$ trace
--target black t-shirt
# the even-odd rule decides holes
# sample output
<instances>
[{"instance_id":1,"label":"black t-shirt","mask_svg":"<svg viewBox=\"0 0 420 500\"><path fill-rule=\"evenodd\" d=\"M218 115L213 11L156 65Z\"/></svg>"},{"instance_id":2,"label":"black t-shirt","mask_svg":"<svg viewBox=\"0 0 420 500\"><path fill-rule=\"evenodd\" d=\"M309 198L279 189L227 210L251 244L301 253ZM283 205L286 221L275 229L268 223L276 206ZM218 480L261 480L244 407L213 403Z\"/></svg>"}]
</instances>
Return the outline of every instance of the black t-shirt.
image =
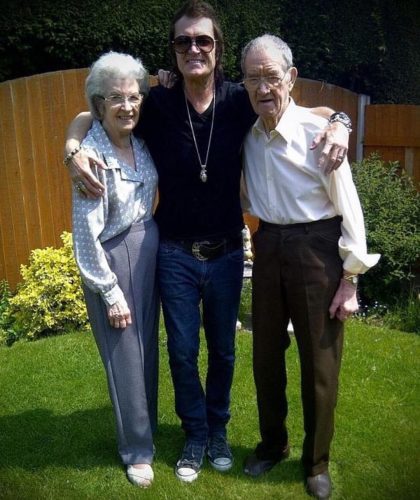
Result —
<instances>
[{"instance_id":1,"label":"black t-shirt","mask_svg":"<svg viewBox=\"0 0 420 500\"><path fill-rule=\"evenodd\" d=\"M155 217L160 230L161 237L173 239L202 239L229 236L237 233L243 228L243 221L239 195L241 168L241 146L246 133L257 117L252 110L246 91L241 85L228 82L224 82L217 86L215 117L212 140L207 165L208 182L204 183L200 180L200 165L194 143L188 118L182 83L178 82L171 90L158 85L152 89L141 110L141 117L137 132L145 139L155 163L159 176L159 202ZM202 161L205 160L212 118L213 103L201 116L189 105L190 113Z\"/></svg>"}]
</instances>

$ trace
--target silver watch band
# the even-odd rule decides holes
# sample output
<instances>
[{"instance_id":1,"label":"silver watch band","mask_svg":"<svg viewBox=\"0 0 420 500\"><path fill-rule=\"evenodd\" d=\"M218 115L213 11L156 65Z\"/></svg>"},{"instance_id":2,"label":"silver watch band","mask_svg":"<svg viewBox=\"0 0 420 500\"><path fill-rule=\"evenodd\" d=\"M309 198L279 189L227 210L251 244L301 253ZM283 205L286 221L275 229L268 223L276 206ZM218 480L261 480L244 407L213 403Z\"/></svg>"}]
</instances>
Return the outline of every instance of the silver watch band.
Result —
<instances>
[{"instance_id":1,"label":"silver watch band","mask_svg":"<svg viewBox=\"0 0 420 500\"><path fill-rule=\"evenodd\" d=\"M347 129L349 133L349 135L352 131L352 123L350 118L345 112L339 111L341 112L336 112L331 115L328 121L330 124L335 122L339 122L343 124Z\"/></svg>"}]
</instances>

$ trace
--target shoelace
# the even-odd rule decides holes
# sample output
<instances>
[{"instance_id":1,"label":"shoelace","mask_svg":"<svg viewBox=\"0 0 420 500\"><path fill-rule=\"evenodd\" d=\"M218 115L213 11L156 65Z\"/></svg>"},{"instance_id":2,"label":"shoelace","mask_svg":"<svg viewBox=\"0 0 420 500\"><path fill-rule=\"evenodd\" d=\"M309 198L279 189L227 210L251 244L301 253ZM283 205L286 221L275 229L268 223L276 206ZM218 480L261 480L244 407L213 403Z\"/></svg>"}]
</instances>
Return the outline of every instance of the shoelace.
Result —
<instances>
[{"instance_id":1,"label":"shoelace","mask_svg":"<svg viewBox=\"0 0 420 500\"><path fill-rule=\"evenodd\" d=\"M199 445L189 444L184 448L183 452L183 456L182 461L185 463L199 463L203 455L203 447Z\"/></svg>"},{"instance_id":2,"label":"shoelace","mask_svg":"<svg viewBox=\"0 0 420 500\"><path fill-rule=\"evenodd\" d=\"M217 437L218 438L213 438L211 444L210 448L211 452L215 452L213 453L217 455L220 456L230 457L231 454L226 441L225 439Z\"/></svg>"}]
</instances>

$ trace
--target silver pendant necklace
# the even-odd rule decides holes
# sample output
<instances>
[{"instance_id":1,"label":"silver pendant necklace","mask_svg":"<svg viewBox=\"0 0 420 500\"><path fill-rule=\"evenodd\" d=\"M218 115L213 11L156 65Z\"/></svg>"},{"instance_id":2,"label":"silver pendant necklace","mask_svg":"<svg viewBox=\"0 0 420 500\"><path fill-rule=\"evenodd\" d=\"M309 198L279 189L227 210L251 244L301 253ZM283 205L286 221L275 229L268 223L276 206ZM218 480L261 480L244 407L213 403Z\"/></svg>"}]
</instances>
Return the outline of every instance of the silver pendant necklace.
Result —
<instances>
[{"instance_id":1,"label":"silver pendant necklace","mask_svg":"<svg viewBox=\"0 0 420 500\"><path fill-rule=\"evenodd\" d=\"M200 174L200 179L204 184L207 180L207 166L209 154L210 147L212 139L216 105L215 98L215 87L213 90L213 106L211 126L207 148L205 161L203 164L201 157L198 147L196 138L191 118L185 89L184 90L184 95L188 117L192 135L197 155L201 167Z\"/></svg>"}]
</instances>

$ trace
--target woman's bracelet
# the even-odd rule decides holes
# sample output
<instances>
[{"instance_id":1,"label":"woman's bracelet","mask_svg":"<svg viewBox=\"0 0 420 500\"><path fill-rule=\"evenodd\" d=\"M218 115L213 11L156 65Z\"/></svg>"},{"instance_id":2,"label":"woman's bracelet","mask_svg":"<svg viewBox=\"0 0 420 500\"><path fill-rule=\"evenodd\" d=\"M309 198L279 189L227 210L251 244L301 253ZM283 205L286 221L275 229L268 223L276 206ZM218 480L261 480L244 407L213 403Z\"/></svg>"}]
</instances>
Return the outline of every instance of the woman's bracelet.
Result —
<instances>
[{"instance_id":1,"label":"woman's bracelet","mask_svg":"<svg viewBox=\"0 0 420 500\"><path fill-rule=\"evenodd\" d=\"M74 156L80 152L82 148L81 145L79 145L66 155L63 161L63 164L67 167Z\"/></svg>"}]
</instances>

